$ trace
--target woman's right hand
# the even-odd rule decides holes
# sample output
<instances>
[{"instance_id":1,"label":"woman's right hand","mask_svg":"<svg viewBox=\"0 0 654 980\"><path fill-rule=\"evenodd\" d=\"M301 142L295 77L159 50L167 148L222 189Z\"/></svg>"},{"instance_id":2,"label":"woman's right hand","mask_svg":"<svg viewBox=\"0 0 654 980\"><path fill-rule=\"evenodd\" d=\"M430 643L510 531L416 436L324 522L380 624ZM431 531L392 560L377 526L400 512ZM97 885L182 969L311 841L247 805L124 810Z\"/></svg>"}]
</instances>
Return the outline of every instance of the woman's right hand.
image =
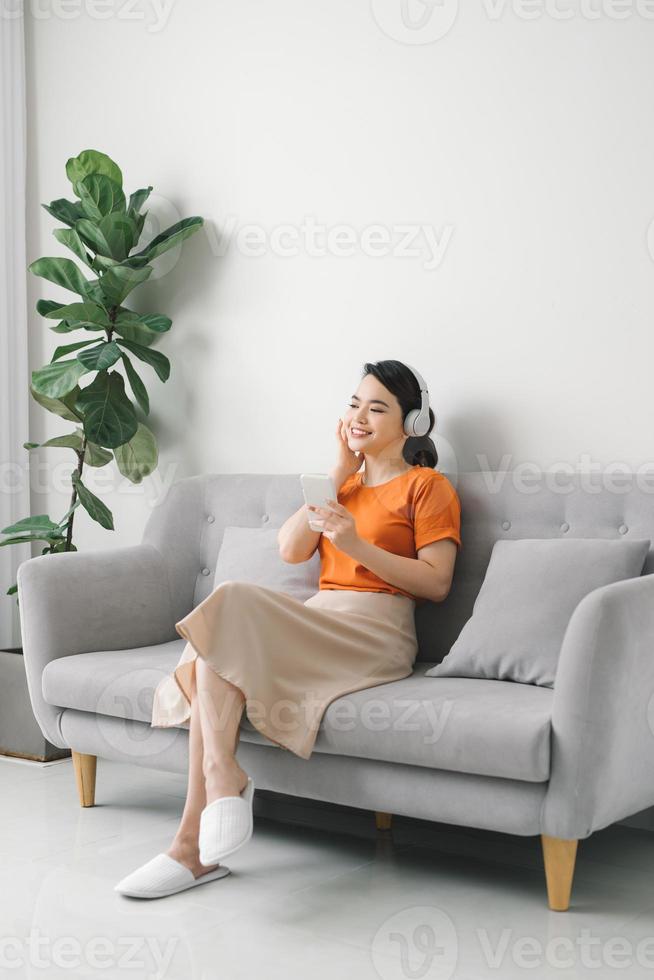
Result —
<instances>
[{"instance_id":1,"label":"woman's right hand","mask_svg":"<svg viewBox=\"0 0 654 980\"><path fill-rule=\"evenodd\" d=\"M337 445L337 454L335 463L333 469L342 475L344 479L353 474L357 473L361 466L364 460L364 454L356 452L350 449L348 442L346 425L343 420L339 418L336 429Z\"/></svg>"}]
</instances>

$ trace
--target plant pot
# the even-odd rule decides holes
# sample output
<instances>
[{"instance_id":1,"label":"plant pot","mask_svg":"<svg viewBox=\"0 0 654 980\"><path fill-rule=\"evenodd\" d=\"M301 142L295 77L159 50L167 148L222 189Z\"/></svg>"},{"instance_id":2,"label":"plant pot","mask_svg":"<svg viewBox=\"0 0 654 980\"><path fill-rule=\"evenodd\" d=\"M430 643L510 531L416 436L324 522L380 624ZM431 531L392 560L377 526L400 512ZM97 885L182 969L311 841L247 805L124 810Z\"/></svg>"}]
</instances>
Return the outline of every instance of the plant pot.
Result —
<instances>
[{"instance_id":1,"label":"plant pot","mask_svg":"<svg viewBox=\"0 0 654 980\"><path fill-rule=\"evenodd\" d=\"M21 647L0 649L0 755L44 762L70 757L72 751L56 747L44 737L33 713L30 699Z\"/></svg>"}]
</instances>

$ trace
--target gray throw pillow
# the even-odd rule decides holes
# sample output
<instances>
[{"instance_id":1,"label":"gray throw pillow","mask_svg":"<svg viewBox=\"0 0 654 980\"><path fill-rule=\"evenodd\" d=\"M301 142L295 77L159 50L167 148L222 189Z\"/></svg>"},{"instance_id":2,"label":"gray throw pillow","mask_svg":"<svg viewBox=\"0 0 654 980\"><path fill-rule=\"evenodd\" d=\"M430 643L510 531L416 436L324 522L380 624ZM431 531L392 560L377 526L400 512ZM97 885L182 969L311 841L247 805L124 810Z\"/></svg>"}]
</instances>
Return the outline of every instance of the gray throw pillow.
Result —
<instances>
[{"instance_id":1,"label":"gray throw pillow","mask_svg":"<svg viewBox=\"0 0 654 980\"><path fill-rule=\"evenodd\" d=\"M320 567L320 557L317 549L308 561L294 564L285 562L281 557L277 540L278 528L226 526L218 556L213 589L226 580L242 581L265 586L290 595L303 602L318 591Z\"/></svg>"},{"instance_id":2,"label":"gray throw pillow","mask_svg":"<svg viewBox=\"0 0 654 980\"><path fill-rule=\"evenodd\" d=\"M588 593L606 584L640 575L650 546L650 540L619 540L591 538L499 540L495 542L485 576L470 617L443 661L428 670L426 676L458 676L513 681L553 688L560 649L566 628L575 607Z\"/></svg>"}]
</instances>

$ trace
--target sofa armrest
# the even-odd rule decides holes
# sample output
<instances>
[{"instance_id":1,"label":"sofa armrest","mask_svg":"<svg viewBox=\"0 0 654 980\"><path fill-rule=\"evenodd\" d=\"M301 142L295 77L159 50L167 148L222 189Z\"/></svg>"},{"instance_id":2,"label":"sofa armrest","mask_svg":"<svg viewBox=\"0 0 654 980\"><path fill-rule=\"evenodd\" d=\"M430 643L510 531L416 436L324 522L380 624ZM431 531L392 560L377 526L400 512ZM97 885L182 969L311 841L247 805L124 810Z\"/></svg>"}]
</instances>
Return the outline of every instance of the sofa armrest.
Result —
<instances>
[{"instance_id":1,"label":"sofa armrest","mask_svg":"<svg viewBox=\"0 0 654 980\"><path fill-rule=\"evenodd\" d=\"M556 837L579 840L612 823L654 804L654 573L608 584L592 591L576 606L564 636L554 687L552 723L551 774L541 814L542 833Z\"/></svg>"},{"instance_id":2,"label":"sofa armrest","mask_svg":"<svg viewBox=\"0 0 654 980\"><path fill-rule=\"evenodd\" d=\"M17 581L23 652L29 694L35 717L45 737L60 749L68 747L60 731L61 709L45 702L42 692L42 673L48 662L61 657L92 651L136 647L164 642L178 637L171 612L170 590L164 558L153 545L142 544L106 551L47 554L24 561L18 568Z\"/></svg>"}]
</instances>

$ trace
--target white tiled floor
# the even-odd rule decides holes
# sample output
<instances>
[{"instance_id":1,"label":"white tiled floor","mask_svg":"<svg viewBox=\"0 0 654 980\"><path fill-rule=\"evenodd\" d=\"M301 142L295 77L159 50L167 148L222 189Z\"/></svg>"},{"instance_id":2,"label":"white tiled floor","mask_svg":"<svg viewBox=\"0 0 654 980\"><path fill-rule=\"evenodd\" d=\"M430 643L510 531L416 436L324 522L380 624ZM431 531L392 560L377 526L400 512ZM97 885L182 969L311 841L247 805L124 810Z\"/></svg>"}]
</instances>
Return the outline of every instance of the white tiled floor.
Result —
<instances>
[{"instance_id":1,"label":"white tiled floor","mask_svg":"<svg viewBox=\"0 0 654 980\"><path fill-rule=\"evenodd\" d=\"M112 891L116 881L170 844L185 794L185 777L98 760L96 807L79 807L71 760L45 767L0 758L1 825L0 830L0 977L109 977L240 980L314 978L478 980L485 978L654 978L654 833L618 824L580 842L570 911L561 914L548 910L539 838L522 838L395 817L392 835L375 832L373 813L256 791L254 838L228 861L230 876L157 901L127 899Z\"/></svg>"}]
</instances>

